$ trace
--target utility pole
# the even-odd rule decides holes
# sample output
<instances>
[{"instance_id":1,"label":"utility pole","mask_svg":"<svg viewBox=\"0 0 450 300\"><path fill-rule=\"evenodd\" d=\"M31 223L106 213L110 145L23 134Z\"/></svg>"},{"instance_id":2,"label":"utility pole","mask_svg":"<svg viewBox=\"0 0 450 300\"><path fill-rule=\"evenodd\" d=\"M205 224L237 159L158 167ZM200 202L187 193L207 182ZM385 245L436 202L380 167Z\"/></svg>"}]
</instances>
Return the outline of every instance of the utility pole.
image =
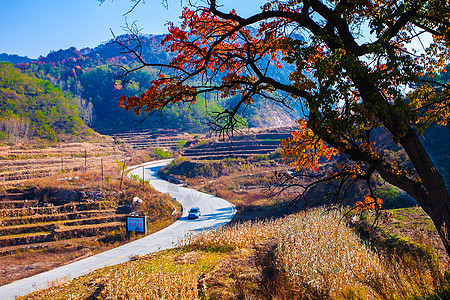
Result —
<instances>
[{"instance_id":1,"label":"utility pole","mask_svg":"<svg viewBox=\"0 0 450 300\"><path fill-rule=\"evenodd\" d=\"M125 166L125 157L123 161L123 166L121 178L120 183L120 188L119 189L121 190L123 178Z\"/></svg>"},{"instance_id":2,"label":"utility pole","mask_svg":"<svg viewBox=\"0 0 450 300\"><path fill-rule=\"evenodd\" d=\"M102 175L104 175L103 171L103 167L102 158L101 159L101 181L102 179L101 183L102 181L101 185L102 183L102 189L103 187L103 182L104 176Z\"/></svg>"},{"instance_id":3,"label":"utility pole","mask_svg":"<svg viewBox=\"0 0 450 300\"><path fill-rule=\"evenodd\" d=\"M145 176L145 168L143 165L143 171L142 176L143 174L142 179L142 186L144 190Z\"/></svg>"},{"instance_id":4,"label":"utility pole","mask_svg":"<svg viewBox=\"0 0 450 300\"><path fill-rule=\"evenodd\" d=\"M87 170L87 152L85 147L85 174Z\"/></svg>"}]
</instances>

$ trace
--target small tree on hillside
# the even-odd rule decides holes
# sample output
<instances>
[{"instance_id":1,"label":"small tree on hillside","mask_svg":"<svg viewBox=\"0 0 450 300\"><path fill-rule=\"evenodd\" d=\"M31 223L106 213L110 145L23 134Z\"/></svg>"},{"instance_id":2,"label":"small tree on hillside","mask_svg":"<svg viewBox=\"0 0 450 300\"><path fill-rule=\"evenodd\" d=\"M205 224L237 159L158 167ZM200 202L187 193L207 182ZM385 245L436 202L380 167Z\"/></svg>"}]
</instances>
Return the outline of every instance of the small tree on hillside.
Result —
<instances>
[{"instance_id":1,"label":"small tree on hillside","mask_svg":"<svg viewBox=\"0 0 450 300\"><path fill-rule=\"evenodd\" d=\"M450 197L445 183L418 137L432 124L446 126L449 118L450 84L434 84L432 76L420 81L424 75L440 71L449 60L450 48L450 2L441 0L431 1L414 0L408 1L333 1L305 0L267 1L256 14L244 18L234 11L224 12L216 0L206 0L204 6L191 6L183 10L181 27L170 25L168 34L163 42L167 50L177 54L170 64L151 64L142 60L137 31L131 32L129 37L138 43L122 43L126 50L136 56L139 65L125 70L125 75L144 66L158 67L161 71L158 79L152 81L147 92L138 97L120 97L120 105L135 112L159 110L171 103L196 101L200 94L215 93L220 97L240 96L234 106L215 114L212 128L222 132L232 130L237 126L239 112L254 102L255 97L262 97L291 106L296 105L302 107L305 117L300 122L300 131L284 142L283 157L299 168L318 169L320 157L330 157L339 153L347 159L338 172L325 174L324 181L339 177L366 181L370 189L372 177L378 174L387 182L403 190L416 199L433 221L449 254ZM386 145L377 138L380 133L389 134L391 143L406 154L407 163L392 158L383 151ZM283 61L296 67L287 80L281 80L274 75L273 68L281 68ZM379 201L372 192L358 205L378 208ZM413 92L407 93L411 87L415 87ZM426 39L431 39L431 44L426 44Z\"/></svg>"}]
</instances>

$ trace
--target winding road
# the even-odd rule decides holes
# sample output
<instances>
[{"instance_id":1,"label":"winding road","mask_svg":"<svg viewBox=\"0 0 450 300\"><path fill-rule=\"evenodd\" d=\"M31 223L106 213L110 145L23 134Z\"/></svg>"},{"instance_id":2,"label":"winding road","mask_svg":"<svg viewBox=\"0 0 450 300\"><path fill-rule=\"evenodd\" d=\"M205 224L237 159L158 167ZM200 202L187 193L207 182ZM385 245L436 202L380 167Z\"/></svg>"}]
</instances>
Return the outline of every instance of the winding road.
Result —
<instances>
[{"instance_id":1,"label":"winding road","mask_svg":"<svg viewBox=\"0 0 450 300\"><path fill-rule=\"evenodd\" d=\"M181 204L183 208L183 213L181 218L173 224L162 230L127 244L46 272L41 273L0 287L0 299L7 300L58 284L86 274L100 268L128 261L130 256L147 254L176 246L177 241L189 231L196 231L213 228L228 223L233 217L236 211L234 206L226 200L204 193L173 184L161 179L157 175L159 169L168 164L171 160L163 160L144 164L134 168L128 173L140 176L144 175L145 180L149 180L151 185L157 190L163 193L167 193ZM199 206L203 216L195 220L188 220L187 212L191 206Z\"/></svg>"}]
</instances>

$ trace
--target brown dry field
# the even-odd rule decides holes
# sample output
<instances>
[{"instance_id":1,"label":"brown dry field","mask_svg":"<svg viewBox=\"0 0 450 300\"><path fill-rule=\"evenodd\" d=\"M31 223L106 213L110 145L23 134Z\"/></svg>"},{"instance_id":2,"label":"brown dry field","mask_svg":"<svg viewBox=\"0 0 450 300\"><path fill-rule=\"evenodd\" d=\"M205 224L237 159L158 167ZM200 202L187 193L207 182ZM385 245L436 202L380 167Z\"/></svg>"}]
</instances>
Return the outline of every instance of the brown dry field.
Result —
<instances>
[{"instance_id":1,"label":"brown dry field","mask_svg":"<svg viewBox=\"0 0 450 300\"><path fill-rule=\"evenodd\" d=\"M82 238L63 242L57 241L49 244L43 249L27 249L21 250L9 255L5 254L0 257L0 286L10 283L16 280L32 276L89 256L105 251L110 248L114 247L114 245L109 246L102 246L95 243L96 237L92 238ZM90 247L86 247L89 242L93 243Z\"/></svg>"},{"instance_id":2,"label":"brown dry field","mask_svg":"<svg viewBox=\"0 0 450 300\"><path fill-rule=\"evenodd\" d=\"M410 241L436 250L440 261L445 265L447 269L450 267L450 259L430 217L419 207L412 207L408 208L405 208L390 210L393 215L392 219L385 223L379 224L379 229L387 234L391 239L398 240Z\"/></svg>"}]
</instances>

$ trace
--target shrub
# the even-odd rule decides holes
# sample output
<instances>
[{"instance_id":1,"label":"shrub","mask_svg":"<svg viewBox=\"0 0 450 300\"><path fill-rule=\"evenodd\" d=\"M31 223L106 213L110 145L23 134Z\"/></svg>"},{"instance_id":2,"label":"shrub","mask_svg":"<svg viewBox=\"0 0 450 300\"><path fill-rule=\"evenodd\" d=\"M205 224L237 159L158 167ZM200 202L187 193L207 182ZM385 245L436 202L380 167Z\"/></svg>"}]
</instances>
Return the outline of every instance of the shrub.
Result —
<instances>
[{"instance_id":1,"label":"shrub","mask_svg":"<svg viewBox=\"0 0 450 300\"><path fill-rule=\"evenodd\" d=\"M184 147L186 145L187 141L185 140L179 140L177 144L177 148L180 149Z\"/></svg>"},{"instance_id":2,"label":"shrub","mask_svg":"<svg viewBox=\"0 0 450 300\"><path fill-rule=\"evenodd\" d=\"M155 156L158 158L171 158L172 156L173 155L169 152L164 150L165 149L155 148L154 151Z\"/></svg>"}]
</instances>

